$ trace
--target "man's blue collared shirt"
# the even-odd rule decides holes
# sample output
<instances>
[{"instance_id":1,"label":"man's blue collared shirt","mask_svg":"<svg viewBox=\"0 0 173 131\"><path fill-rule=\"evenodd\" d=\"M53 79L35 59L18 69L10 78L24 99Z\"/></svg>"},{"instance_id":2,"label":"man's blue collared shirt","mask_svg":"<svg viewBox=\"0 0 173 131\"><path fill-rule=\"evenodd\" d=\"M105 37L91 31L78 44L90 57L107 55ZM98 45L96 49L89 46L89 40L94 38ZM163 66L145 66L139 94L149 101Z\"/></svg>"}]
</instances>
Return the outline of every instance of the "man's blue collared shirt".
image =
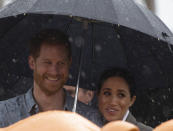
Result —
<instances>
[{"instance_id":1,"label":"man's blue collared shirt","mask_svg":"<svg viewBox=\"0 0 173 131\"><path fill-rule=\"evenodd\" d=\"M1 101L0 102L0 127L5 127L14 123L25 118L26 118L39 112L39 109L33 97L32 90L31 88L27 93L24 94L7 100ZM100 115L98 111L80 102L78 102L76 112L87 118L96 124L100 126L102 125L102 123L100 119ZM70 111L71 111L73 107L73 103L74 99L65 91L66 96L65 98L65 102L64 109Z\"/></svg>"}]
</instances>

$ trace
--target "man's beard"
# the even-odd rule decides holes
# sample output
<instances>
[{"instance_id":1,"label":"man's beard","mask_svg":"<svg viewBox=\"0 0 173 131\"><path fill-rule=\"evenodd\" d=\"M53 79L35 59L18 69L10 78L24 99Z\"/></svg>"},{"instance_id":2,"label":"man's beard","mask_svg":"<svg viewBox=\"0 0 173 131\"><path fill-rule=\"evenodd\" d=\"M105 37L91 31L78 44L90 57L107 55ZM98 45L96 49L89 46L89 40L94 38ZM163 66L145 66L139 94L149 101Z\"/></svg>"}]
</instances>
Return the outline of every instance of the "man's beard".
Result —
<instances>
[{"instance_id":1,"label":"man's beard","mask_svg":"<svg viewBox=\"0 0 173 131\"><path fill-rule=\"evenodd\" d=\"M61 89L62 89L65 82L61 81L59 81L57 85L50 85L45 82L46 76L45 77L46 74L41 75L43 76L39 75L35 70L34 75L34 80L37 85L38 85L38 89L39 87L42 91L43 92L48 96L54 95L55 94Z\"/></svg>"}]
</instances>

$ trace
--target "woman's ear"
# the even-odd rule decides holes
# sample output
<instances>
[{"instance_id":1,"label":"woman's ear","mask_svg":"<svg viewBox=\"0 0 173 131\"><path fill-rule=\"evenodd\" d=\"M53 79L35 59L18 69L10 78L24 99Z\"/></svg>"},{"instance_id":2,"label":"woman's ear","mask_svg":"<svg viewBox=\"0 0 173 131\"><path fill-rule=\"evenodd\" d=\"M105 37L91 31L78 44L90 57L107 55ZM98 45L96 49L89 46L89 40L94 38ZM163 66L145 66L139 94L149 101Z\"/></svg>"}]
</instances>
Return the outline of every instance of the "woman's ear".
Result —
<instances>
[{"instance_id":1,"label":"woman's ear","mask_svg":"<svg viewBox=\"0 0 173 131\"><path fill-rule=\"evenodd\" d=\"M33 57L34 56L29 56L28 59L28 63L31 70L34 70L35 65L35 61Z\"/></svg>"},{"instance_id":2,"label":"woman's ear","mask_svg":"<svg viewBox=\"0 0 173 131\"><path fill-rule=\"evenodd\" d=\"M133 105L136 99L136 96L133 96L131 99L130 107Z\"/></svg>"}]
</instances>

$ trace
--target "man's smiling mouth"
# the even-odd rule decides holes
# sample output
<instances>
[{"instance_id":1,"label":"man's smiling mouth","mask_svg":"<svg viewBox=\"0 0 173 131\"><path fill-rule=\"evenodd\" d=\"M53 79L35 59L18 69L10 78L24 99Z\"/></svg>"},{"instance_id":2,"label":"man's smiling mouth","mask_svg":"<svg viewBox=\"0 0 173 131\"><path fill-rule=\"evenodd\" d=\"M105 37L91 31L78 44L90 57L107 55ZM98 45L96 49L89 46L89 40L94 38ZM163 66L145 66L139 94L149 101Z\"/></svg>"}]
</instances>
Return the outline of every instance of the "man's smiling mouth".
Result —
<instances>
[{"instance_id":1,"label":"man's smiling mouth","mask_svg":"<svg viewBox=\"0 0 173 131\"><path fill-rule=\"evenodd\" d=\"M46 77L47 80L54 81L58 81L60 79L57 77Z\"/></svg>"}]
</instances>

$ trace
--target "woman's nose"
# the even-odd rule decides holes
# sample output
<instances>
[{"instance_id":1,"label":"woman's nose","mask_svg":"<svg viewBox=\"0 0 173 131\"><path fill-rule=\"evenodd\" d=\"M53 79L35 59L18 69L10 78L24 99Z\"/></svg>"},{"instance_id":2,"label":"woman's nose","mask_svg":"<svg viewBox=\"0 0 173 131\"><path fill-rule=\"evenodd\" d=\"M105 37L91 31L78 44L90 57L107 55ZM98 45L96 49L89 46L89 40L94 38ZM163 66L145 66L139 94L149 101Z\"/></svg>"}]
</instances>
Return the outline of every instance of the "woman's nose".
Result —
<instances>
[{"instance_id":1,"label":"woman's nose","mask_svg":"<svg viewBox=\"0 0 173 131\"><path fill-rule=\"evenodd\" d=\"M112 96L110 100L110 104L115 105L117 105L119 101L117 97L116 96Z\"/></svg>"}]
</instances>

